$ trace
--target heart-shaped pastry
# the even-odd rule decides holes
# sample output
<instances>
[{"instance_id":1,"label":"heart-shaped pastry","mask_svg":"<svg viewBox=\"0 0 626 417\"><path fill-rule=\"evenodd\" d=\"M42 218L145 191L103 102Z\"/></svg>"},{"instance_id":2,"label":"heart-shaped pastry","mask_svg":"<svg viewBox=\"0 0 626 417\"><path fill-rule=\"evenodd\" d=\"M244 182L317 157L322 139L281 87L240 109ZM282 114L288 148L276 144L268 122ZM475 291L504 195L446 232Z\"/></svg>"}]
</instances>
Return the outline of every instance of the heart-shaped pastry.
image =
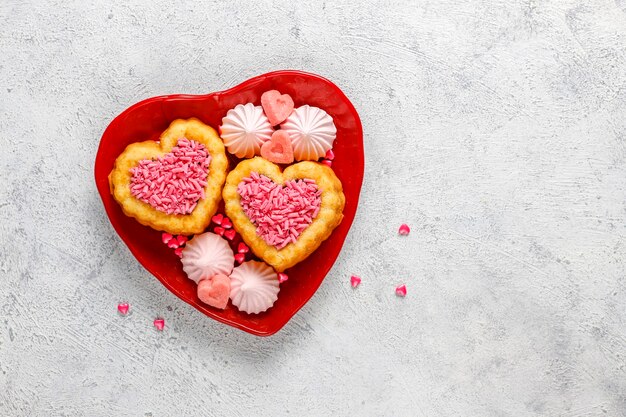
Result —
<instances>
[{"instance_id":1,"label":"heart-shaped pastry","mask_svg":"<svg viewBox=\"0 0 626 417\"><path fill-rule=\"evenodd\" d=\"M211 306L219 309L223 309L227 306L229 298L231 285L230 282L230 278L225 275L219 274L211 278L200 281L198 285L197 292L198 298L203 302Z\"/></svg>"},{"instance_id":2,"label":"heart-shaped pastry","mask_svg":"<svg viewBox=\"0 0 626 417\"><path fill-rule=\"evenodd\" d=\"M319 163L307 161L288 166L282 173L278 166L262 158L256 157L239 163L235 169L229 173L223 192L226 214L232 220L234 227L255 254L280 272L302 261L318 248L322 242L330 236L334 228L341 223L345 201L341 183L331 168Z\"/></svg>"},{"instance_id":3,"label":"heart-shaped pastry","mask_svg":"<svg viewBox=\"0 0 626 417\"><path fill-rule=\"evenodd\" d=\"M176 119L161 135L158 142L150 140L132 143L117 157L114 167L109 176L110 191L126 215L133 217L140 223L173 234L189 235L202 232L208 225L219 204L228 165L223 143L213 128L194 118L186 120Z\"/></svg>"}]
</instances>

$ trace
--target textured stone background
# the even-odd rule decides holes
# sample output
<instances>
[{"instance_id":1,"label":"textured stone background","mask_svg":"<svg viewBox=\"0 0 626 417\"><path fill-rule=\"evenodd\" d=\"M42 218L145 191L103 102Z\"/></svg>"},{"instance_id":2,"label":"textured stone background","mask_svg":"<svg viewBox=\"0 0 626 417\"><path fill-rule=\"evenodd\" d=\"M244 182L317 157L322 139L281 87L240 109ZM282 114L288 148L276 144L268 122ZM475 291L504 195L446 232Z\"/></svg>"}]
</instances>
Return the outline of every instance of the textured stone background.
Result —
<instances>
[{"instance_id":1,"label":"textured stone background","mask_svg":"<svg viewBox=\"0 0 626 417\"><path fill-rule=\"evenodd\" d=\"M626 416L626 0L469 0L313 2L229 1L224 3L116 0L109 6L83 1L0 1L0 238L0 416L168 416L387 415L406 416ZM340 85L359 110L364 126L367 164L360 208L343 252L312 301L277 335L263 339L217 324L178 300L140 267L109 225L94 187L92 168L99 137L112 118L135 101L167 93L204 93L224 89L263 72L287 67L320 73ZM122 298L132 303L132 313L123 319L114 309ZM150 324L156 314L166 317L167 329L159 334ZM402 239L394 234L401 221L414 227L410 236ZM354 292L347 279L353 272L363 276L363 285ZM410 295L397 300L392 288L405 281Z\"/></svg>"}]
</instances>

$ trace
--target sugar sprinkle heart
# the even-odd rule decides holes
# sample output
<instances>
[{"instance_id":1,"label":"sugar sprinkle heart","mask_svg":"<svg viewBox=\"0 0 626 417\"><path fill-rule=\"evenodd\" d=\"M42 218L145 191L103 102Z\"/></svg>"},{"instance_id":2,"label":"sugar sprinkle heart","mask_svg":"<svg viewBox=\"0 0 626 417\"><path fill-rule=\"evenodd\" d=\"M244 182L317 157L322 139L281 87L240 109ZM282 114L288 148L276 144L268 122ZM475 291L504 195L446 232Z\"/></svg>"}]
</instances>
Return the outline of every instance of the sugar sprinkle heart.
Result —
<instances>
[{"instance_id":1,"label":"sugar sprinkle heart","mask_svg":"<svg viewBox=\"0 0 626 417\"><path fill-rule=\"evenodd\" d=\"M407 293L406 285L403 284L396 287L395 292L398 297L405 297Z\"/></svg>"},{"instance_id":2,"label":"sugar sprinkle heart","mask_svg":"<svg viewBox=\"0 0 626 417\"><path fill-rule=\"evenodd\" d=\"M164 323L165 325L164 319L160 318L156 318L153 322L154 327L159 331L162 331L164 328Z\"/></svg>"},{"instance_id":3,"label":"sugar sprinkle heart","mask_svg":"<svg viewBox=\"0 0 626 417\"><path fill-rule=\"evenodd\" d=\"M218 226L214 228L214 233L220 235L218 236L223 236L225 232L225 229L223 227L219 226Z\"/></svg>"},{"instance_id":4,"label":"sugar sprinkle heart","mask_svg":"<svg viewBox=\"0 0 626 417\"><path fill-rule=\"evenodd\" d=\"M224 217L221 213L219 214L217 214L212 217L212 222L218 225L221 225Z\"/></svg>"},{"instance_id":5,"label":"sugar sprinkle heart","mask_svg":"<svg viewBox=\"0 0 626 417\"><path fill-rule=\"evenodd\" d=\"M272 135L271 139L265 142L261 147L261 156L271 162L278 164L291 164L294 160L293 149L289 133L283 130L277 130Z\"/></svg>"},{"instance_id":6,"label":"sugar sprinkle heart","mask_svg":"<svg viewBox=\"0 0 626 417\"><path fill-rule=\"evenodd\" d=\"M224 217L223 222L222 220L221 226L226 229L229 229L233 227L231 220L226 217Z\"/></svg>"},{"instance_id":7,"label":"sugar sprinkle heart","mask_svg":"<svg viewBox=\"0 0 626 417\"><path fill-rule=\"evenodd\" d=\"M252 172L249 177L244 178L238 186L238 192L241 198L241 206L245 214L256 227L256 234L262 238L268 245L272 245L280 250L290 243L295 243L302 232L311 224L318 214L321 206L321 192L313 179L288 180L282 185L276 183L264 175Z\"/></svg>"},{"instance_id":8,"label":"sugar sprinkle heart","mask_svg":"<svg viewBox=\"0 0 626 417\"><path fill-rule=\"evenodd\" d=\"M128 313L129 309L129 304L127 303L119 303L117 307L118 312L122 315L126 315Z\"/></svg>"},{"instance_id":9,"label":"sugar sprinkle heart","mask_svg":"<svg viewBox=\"0 0 626 417\"><path fill-rule=\"evenodd\" d=\"M270 90L265 92L261 96L261 104L265 114L272 126L276 126L285 120L294 111L294 103L292 98L287 94L282 94L277 90Z\"/></svg>"},{"instance_id":10,"label":"sugar sprinkle heart","mask_svg":"<svg viewBox=\"0 0 626 417\"><path fill-rule=\"evenodd\" d=\"M325 159L332 161L334 160L335 156L335 155L332 149L330 149L326 152L325 157Z\"/></svg>"},{"instance_id":11,"label":"sugar sprinkle heart","mask_svg":"<svg viewBox=\"0 0 626 417\"><path fill-rule=\"evenodd\" d=\"M401 235L407 235L410 233L410 229L408 225L406 224L402 224L399 228L398 233Z\"/></svg>"},{"instance_id":12,"label":"sugar sprinkle heart","mask_svg":"<svg viewBox=\"0 0 626 417\"><path fill-rule=\"evenodd\" d=\"M240 264L244 262L245 260L245 254L243 253L237 253L234 257L237 262L238 263Z\"/></svg>"},{"instance_id":13,"label":"sugar sprinkle heart","mask_svg":"<svg viewBox=\"0 0 626 417\"><path fill-rule=\"evenodd\" d=\"M180 246L184 245L187 241L188 240L186 236L180 235L178 236L177 237L177 242L179 246Z\"/></svg>"},{"instance_id":14,"label":"sugar sprinkle heart","mask_svg":"<svg viewBox=\"0 0 626 417\"><path fill-rule=\"evenodd\" d=\"M199 200L204 198L211 157L204 145L195 141L181 137L169 153L155 159L146 159L142 160L130 170L131 174L130 190L132 195L157 210L169 214L190 214L195 208Z\"/></svg>"},{"instance_id":15,"label":"sugar sprinkle heart","mask_svg":"<svg viewBox=\"0 0 626 417\"><path fill-rule=\"evenodd\" d=\"M240 253L244 254L249 252L249 248L244 242L240 242L237 249L237 252Z\"/></svg>"},{"instance_id":16,"label":"sugar sprinkle heart","mask_svg":"<svg viewBox=\"0 0 626 417\"><path fill-rule=\"evenodd\" d=\"M229 229L224 232L224 237L228 238L227 239L232 241L236 235L236 231L233 229Z\"/></svg>"},{"instance_id":17,"label":"sugar sprinkle heart","mask_svg":"<svg viewBox=\"0 0 626 417\"><path fill-rule=\"evenodd\" d=\"M176 248L174 252L176 255L182 258L183 249L185 248L182 247L178 247L180 248Z\"/></svg>"},{"instance_id":18,"label":"sugar sprinkle heart","mask_svg":"<svg viewBox=\"0 0 626 417\"><path fill-rule=\"evenodd\" d=\"M284 273L278 273L278 277L279 283L283 283L288 280L288 275Z\"/></svg>"},{"instance_id":19,"label":"sugar sprinkle heart","mask_svg":"<svg viewBox=\"0 0 626 417\"><path fill-rule=\"evenodd\" d=\"M360 285L361 281L361 278L355 275L352 275L350 278L350 282L352 287L355 288Z\"/></svg>"},{"instance_id":20,"label":"sugar sprinkle heart","mask_svg":"<svg viewBox=\"0 0 626 417\"><path fill-rule=\"evenodd\" d=\"M162 241L164 244L168 244L169 242L173 237L174 236L169 233L166 232L162 233Z\"/></svg>"}]
</instances>

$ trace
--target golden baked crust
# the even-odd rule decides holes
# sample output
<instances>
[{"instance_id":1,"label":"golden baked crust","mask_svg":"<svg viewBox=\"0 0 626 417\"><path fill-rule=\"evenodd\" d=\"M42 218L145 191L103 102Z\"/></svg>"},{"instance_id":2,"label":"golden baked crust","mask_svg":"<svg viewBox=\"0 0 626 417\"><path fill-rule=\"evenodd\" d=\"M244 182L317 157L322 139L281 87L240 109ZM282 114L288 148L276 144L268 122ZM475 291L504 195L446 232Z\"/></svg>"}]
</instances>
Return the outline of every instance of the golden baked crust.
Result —
<instances>
[{"instance_id":1,"label":"golden baked crust","mask_svg":"<svg viewBox=\"0 0 626 417\"><path fill-rule=\"evenodd\" d=\"M159 142L149 140L128 145L122 154L116 159L114 167L108 177L112 195L121 206L124 213L144 225L173 234L189 235L203 232L210 222L218 207L221 197L221 190L225 180L228 163L223 142L214 129L195 118L185 120L180 119L173 121L167 129L161 134ZM211 157L204 199L199 200L193 212L187 215L169 215L160 211L132 196L130 189L131 177L131 168L135 167L140 160L154 158L170 152L182 136L203 144L207 149Z\"/></svg>"},{"instance_id":2,"label":"golden baked crust","mask_svg":"<svg viewBox=\"0 0 626 417\"><path fill-rule=\"evenodd\" d=\"M345 198L342 189L342 185L332 169L320 163L308 161L297 163L287 167L282 173L278 166L260 157L256 157L239 163L235 169L229 173L223 192L226 214L232 221L234 227L255 254L280 272L302 261L318 248L322 242L328 238L332 232L342 221ZM279 250L265 242L261 237L256 234L256 227L249 219L241 207L240 196L237 189L238 185L245 177L249 177L252 172L265 175L279 185L288 180L309 178L315 180L318 187L322 192L320 210L317 216L298 238L296 243L291 243Z\"/></svg>"}]
</instances>

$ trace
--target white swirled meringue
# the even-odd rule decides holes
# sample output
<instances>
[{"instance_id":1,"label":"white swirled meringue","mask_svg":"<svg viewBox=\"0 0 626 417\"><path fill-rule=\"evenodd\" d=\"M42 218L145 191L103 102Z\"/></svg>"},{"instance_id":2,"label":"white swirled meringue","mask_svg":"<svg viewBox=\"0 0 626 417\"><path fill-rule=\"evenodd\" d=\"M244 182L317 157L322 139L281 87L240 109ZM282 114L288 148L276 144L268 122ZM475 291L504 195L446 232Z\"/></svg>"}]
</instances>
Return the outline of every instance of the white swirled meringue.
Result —
<instances>
[{"instance_id":1,"label":"white swirled meringue","mask_svg":"<svg viewBox=\"0 0 626 417\"><path fill-rule=\"evenodd\" d=\"M328 150L332 148L336 135L337 130L330 115L320 108L304 105L292 111L293 112L281 126L281 129L286 131L289 135L291 140L295 159L299 161L306 160L317 160L325 155Z\"/></svg>"},{"instance_id":2,"label":"white swirled meringue","mask_svg":"<svg viewBox=\"0 0 626 417\"><path fill-rule=\"evenodd\" d=\"M274 131L268 119L265 115L261 106L255 106L251 103L244 104L240 104L228 111L226 115L222 120L222 124L220 127L220 134L228 151L240 158L250 158L256 155L260 154L260 148L263 143L270 139L273 132Z\"/></svg>"},{"instance_id":3,"label":"white swirled meringue","mask_svg":"<svg viewBox=\"0 0 626 417\"><path fill-rule=\"evenodd\" d=\"M210 278L216 275L221 274L228 276L233 269L234 263L234 254L227 241L218 235L213 233L208 232L196 236L188 242L182 252L182 259L183 269L189 278L197 283L204 279Z\"/></svg>"},{"instance_id":4,"label":"white swirled meringue","mask_svg":"<svg viewBox=\"0 0 626 417\"><path fill-rule=\"evenodd\" d=\"M251 314L263 312L272 307L278 297L279 287L279 283L277 275L273 268L262 262L252 261L248 261L235 268L230 276L231 280L230 298L233 304L241 311Z\"/></svg>"}]
</instances>

